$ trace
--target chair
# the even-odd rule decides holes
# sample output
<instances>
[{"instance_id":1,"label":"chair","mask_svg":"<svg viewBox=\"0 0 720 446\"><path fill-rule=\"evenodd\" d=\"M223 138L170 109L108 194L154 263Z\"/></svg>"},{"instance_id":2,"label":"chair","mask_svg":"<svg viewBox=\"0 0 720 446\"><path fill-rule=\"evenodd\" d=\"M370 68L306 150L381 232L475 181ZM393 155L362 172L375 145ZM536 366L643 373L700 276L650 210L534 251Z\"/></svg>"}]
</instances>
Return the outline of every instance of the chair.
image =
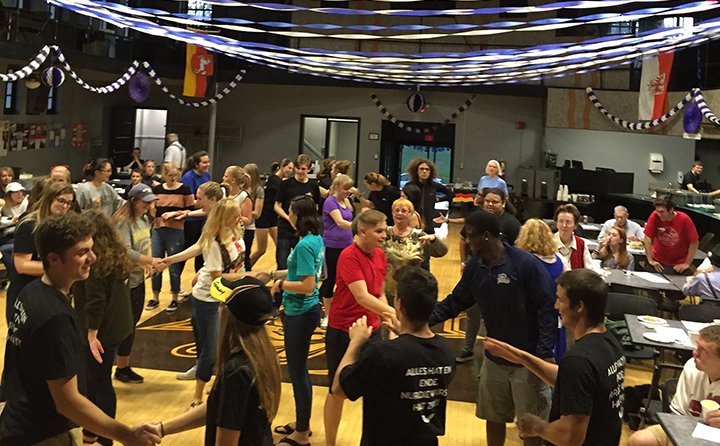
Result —
<instances>
[{"instance_id":1,"label":"chair","mask_svg":"<svg viewBox=\"0 0 720 446\"><path fill-rule=\"evenodd\" d=\"M706 253L712 249L716 245L715 238L715 234L711 232L708 232L700 239L698 247L699 250Z\"/></svg>"},{"instance_id":2,"label":"chair","mask_svg":"<svg viewBox=\"0 0 720 446\"><path fill-rule=\"evenodd\" d=\"M631 294L611 292L608 295L608 299L606 307L606 315L609 319L619 321L624 319L625 314L650 315L657 315L657 304L651 299ZM654 349L650 347L643 347L638 350L623 347L624 355L628 360L635 359L652 359L654 355Z\"/></svg>"},{"instance_id":3,"label":"chair","mask_svg":"<svg viewBox=\"0 0 720 446\"><path fill-rule=\"evenodd\" d=\"M720 318L720 305L707 302L696 305L691 304L679 306L678 314L680 320L684 320L696 322L709 323L713 322L714 319Z\"/></svg>"}]
</instances>

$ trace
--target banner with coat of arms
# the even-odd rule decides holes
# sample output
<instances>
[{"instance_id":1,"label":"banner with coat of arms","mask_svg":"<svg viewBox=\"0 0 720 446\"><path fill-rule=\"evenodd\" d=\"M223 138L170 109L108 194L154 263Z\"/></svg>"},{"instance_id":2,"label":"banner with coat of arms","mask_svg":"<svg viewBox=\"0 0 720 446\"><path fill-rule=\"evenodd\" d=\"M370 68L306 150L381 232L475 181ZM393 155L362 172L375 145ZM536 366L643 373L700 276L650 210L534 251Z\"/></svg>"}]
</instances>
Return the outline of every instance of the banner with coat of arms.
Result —
<instances>
[{"instance_id":1,"label":"banner with coat of arms","mask_svg":"<svg viewBox=\"0 0 720 446\"><path fill-rule=\"evenodd\" d=\"M186 65L184 81L183 95L187 97L205 97L210 79L214 73L214 55L210 53L203 47L191 44L187 44L186 53Z\"/></svg>"}]
</instances>

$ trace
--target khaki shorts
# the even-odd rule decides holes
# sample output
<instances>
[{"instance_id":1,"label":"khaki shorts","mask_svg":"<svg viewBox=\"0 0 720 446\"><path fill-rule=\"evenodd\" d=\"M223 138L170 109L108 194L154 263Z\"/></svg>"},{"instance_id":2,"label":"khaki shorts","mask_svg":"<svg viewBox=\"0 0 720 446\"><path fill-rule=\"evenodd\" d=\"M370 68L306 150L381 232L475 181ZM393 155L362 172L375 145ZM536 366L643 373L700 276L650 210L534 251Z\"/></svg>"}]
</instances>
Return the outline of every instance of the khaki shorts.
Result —
<instances>
[{"instance_id":1,"label":"khaki shorts","mask_svg":"<svg viewBox=\"0 0 720 446\"><path fill-rule=\"evenodd\" d=\"M549 386L536 376L523 367L519 367L500 365L485 357L478 378L478 395L476 409L476 416L489 422L504 423L510 423L524 414L528 412L547 420L549 413L551 392Z\"/></svg>"},{"instance_id":2,"label":"khaki shorts","mask_svg":"<svg viewBox=\"0 0 720 446\"><path fill-rule=\"evenodd\" d=\"M83 440L82 429L78 427L62 433L42 441L34 444L33 446L83 446Z\"/></svg>"},{"instance_id":3,"label":"khaki shorts","mask_svg":"<svg viewBox=\"0 0 720 446\"><path fill-rule=\"evenodd\" d=\"M649 432L655 437L658 446L665 446L669 443L667 435L664 430L660 424L656 424L648 427L645 429Z\"/></svg>"}]
</instances>

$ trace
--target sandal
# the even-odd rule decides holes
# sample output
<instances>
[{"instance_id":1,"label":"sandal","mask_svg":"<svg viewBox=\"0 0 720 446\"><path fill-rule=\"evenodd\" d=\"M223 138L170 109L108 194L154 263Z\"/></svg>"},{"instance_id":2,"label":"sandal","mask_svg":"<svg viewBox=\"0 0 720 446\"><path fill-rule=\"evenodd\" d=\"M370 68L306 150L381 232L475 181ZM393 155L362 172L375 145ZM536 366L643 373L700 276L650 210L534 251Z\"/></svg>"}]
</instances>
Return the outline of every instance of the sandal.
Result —
<instances>
[{"instance_id":1,"label":"sandal","mask_svg":"<svg viewBox=\"0 0 720 446\"><path fill-rule=\"evenodd\" d=\"M296 441L289 438L290 437L285 437L278 441L279 442L274 445L277 446L284 444L291 446L310 446L310 443L308 443L302 444ZM278 426L281 427L285 427L283 426Z\"/></svg>"},{"instance_id":2,"label":"sandal","mask_svg":"<svg viewBox=\"0 0 720 446\"><path fill-rule=\"evenodd\" d=\"M295 429L291 427L292 426L288 423L289 424L278 426L277 426L272 430L276 433L283 435L290 435L295 432ZM312 435L312 431L310 431L308 435L310 438Z\"/></svg>"}]
</instances>

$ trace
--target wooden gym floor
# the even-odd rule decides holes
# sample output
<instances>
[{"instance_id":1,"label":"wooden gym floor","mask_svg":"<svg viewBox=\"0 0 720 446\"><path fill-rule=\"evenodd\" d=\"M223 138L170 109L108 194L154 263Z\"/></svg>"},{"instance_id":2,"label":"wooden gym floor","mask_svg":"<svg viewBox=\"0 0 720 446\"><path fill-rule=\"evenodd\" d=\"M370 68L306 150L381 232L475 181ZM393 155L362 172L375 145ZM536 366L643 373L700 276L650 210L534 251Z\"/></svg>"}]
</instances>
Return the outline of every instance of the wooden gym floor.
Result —
<instances>
[{"instance_id":1,"label":"wooden gym floor","mask_svg":"<svg viewBox=\"0 0 720 446\"><path fill-rule=\"evenodd\" d=\"M117 419L129 425L150 421L165 420L188 409L195 381L179 381L175 379L175 372L143 368L133 368L145 378L144 384L126 384L114 381L118 402ZM475 404L466 402L448 401L446 435L440 438L440 445L466 446L486 444L484 421L475 417ZM438 279L441 299L449 293L459 278L459 256L457 249L459 226L451 225L448 241L450 252L444 258L431 260L431 270ZM347 401L339 431L338 445L359 445L362 426L362 401L352 402ZM314 386L311 426L313 431L312 444L324 445L322 409L327 390L325 386ZM280 409L272 426L294 422L294 403L291 384L283 382ZM625 381L626 386L650 383L651 362L630 363L626 368ZM196 429L163 439L163 445L202 445L204 440L204 429ZM170 299L166 273L160 308L142 313L141 324L165 309ZM274 245L270 240L268 251L253 269L258 270L274 270ZM7 329L4 318L0 318L0 369L4 356ZM506 445L518 446L522 444L514 425L509 425ZM189 261L182 277L183 289L189 290L193 274ZM459 366L466 373L474 373L474 363L470 362ZM621 444L624 444L631 431L625 425ZM0 294L0 309L5 307L5 292ZM147 291L150 296L150 286L148 282ZM276 435L276 441L282 436Z\"/></svg>"}]
</instances>

